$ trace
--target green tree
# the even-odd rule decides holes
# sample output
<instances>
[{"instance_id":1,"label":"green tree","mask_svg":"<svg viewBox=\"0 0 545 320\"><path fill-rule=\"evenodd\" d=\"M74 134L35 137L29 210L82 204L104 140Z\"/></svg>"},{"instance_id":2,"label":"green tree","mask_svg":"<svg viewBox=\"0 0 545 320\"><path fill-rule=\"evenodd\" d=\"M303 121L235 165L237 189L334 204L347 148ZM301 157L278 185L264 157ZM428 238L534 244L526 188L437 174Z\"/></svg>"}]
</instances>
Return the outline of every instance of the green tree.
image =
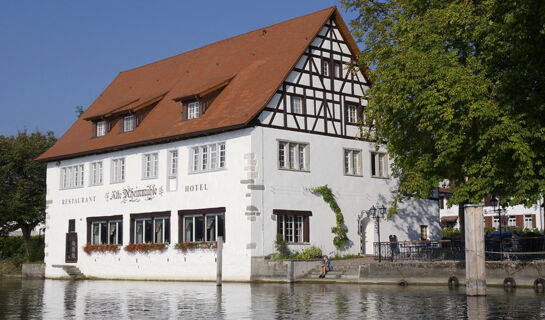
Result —
<instances>
[{"instance_id":1,"label":"green tree","mask_svg":"<svg viewBox=\"0 0 545 320\"><path fill-rule=\"evenodd\" d=\"M501 196L501 205L532 204L542 195L545 184L545 2L538 0L517 1L513 0L448 1L432 0L341 0L345 9L354 11L359 15L350 23L357 40L364 45L358 64L371 66L370 78L373 84L369 92L370 103L364 114L374 125L369 134L379 142L386 143L393 161L393 174L400 180L398 200L405 196L425 199L445 179L453 180L455 187L450 204L480 203L485 196Z\"/></svg>"},{"instance_id":2,"label":"green tree","mask_svg":"<svg viewBox=\"0 0 545 320\"><path fill-rule=\"evenodd\" d=\"M37 131L29 135L25 130L11 137L0 136L0 235L20 228L22 231L27 257L30 253L30 233L35 226L44 221L45 215L46 181L46 164L42 162L37 162L33 160L54 144L56 140L52 132L43 134Z\"/></svg>"}]
</instances>

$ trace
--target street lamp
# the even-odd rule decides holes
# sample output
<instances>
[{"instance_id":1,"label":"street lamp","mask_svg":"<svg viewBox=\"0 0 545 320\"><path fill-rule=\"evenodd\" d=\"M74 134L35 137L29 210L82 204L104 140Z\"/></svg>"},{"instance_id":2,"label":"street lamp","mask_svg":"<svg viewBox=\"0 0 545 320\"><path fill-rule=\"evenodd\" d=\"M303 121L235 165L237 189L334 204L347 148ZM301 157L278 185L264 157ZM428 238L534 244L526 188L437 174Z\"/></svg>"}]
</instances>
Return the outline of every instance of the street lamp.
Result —
<instances>
[{"instance_id":1,"label":"street lamp","mask_svg":"<svg viewBox=\"0 0 545 320\"><path fill-rule=\"evenodd\" d=\"M498 223L500 235L500 243L501 259L503 262L503 250L502 231L501 225L502 223L501 216L502 208L498 206L498 201L496 198L497 197L492 197L492 198L490 202L494 209L493 210L494 214L497 210L498 216ZM498 209L496 209L496 207L497 205L498 207Z\"/></svg>"},{"instance_id":2,"label":"street lamp","mask_svg":"<svg viewBox=\"0 0 545 320\"><path fill-rule=\"evenodd\" d=\"M380 219L384 218L384 217L386 213L386 207L383 205L377 209L374 205L367 211L367 216L370 220L372 217L375 221L375 227L377 230L378 239L379 255L379 264L381 261L381 250L380 229Z\"/></svg>"}]
</instances>

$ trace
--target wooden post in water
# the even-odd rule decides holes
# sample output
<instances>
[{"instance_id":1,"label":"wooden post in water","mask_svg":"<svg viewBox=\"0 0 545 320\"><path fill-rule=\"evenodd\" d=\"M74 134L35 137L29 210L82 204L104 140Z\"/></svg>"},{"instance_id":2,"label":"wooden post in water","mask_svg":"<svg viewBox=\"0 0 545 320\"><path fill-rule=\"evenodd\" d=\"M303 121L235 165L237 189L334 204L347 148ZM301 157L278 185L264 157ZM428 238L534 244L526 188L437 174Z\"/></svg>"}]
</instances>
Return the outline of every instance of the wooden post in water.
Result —
<instances>
[{"instance_id":1,"label":"wooden post in water","mask_svg":"<svg viewBox=\"0 0 545 320\"><path fill-rule=\"evenodd\" d=\"M218 236L217 243L217 272L216 285L218 286L222 286L222 260L223 242L223 238L222 236Z\"/></svg>"},{"instance_id":2,"label":"wooden post in water","mask_svg":"<svg viewBox=\"0 0 545 320\"><path fill-rule=\"evenodd\" d=\"M486 291L485 253L483 217L482 211L483 205L476 205L470 204L465 206L465 246L466 268L466 295L471 296L486 296Z\"/></svg>"}]
</instances>

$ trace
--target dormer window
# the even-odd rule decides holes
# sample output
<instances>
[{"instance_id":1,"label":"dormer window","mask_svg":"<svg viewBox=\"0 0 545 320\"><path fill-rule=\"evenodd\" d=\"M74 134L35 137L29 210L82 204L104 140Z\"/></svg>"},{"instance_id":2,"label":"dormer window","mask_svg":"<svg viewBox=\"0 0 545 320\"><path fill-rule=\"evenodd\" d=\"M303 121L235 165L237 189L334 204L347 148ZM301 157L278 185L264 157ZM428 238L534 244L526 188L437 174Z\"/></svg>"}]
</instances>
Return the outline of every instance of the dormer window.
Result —
<instances>
[{"instance_id":1,"label":"dormer window","mask_svg":"<svg viewBox=\"0 0 545 320\"><path fill-rule=\"evenodd\" d=\"M96 136L98 137L105 136L107 131L106 128L107 123L105 122L107 121L103 120L101 121L97 121L96 124Z\"/></svg>"},{"instance_id":2,"label":"dormer window","mask_svg":"<svg viewBox=\"0 0 545 320\"><path fill-rule=\"evenodd\" d=\"M134 130L135 128L135 119L134 115L128 115L123 118L123 132L129 132Z\"/></svg>"},{"instance_id":3,"label":"dormer window","mask_svg":"<svg viewBox=\"0 0 545 320\"><path fill-rule=\"evenodd\" d=\"M200 106L198 101L193 101L195 102L189 102L188 105L188 112L187 119L189 120L199 118L199 110Z\"/></svg>"}]
</instances>

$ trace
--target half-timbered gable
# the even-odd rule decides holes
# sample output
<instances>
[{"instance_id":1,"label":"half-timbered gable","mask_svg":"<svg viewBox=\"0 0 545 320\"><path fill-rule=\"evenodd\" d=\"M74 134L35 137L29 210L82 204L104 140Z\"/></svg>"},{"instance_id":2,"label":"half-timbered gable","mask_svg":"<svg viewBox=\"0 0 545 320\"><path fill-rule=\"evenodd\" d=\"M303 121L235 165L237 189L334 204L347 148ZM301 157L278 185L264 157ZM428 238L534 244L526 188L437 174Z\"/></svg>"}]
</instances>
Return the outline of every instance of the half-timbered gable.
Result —
<instances>
[{"instance_id":1,"label":"half-timbered gable","mask_svg":"<svg viewBox=\"0 0 545 320\"><path fill-rule=\"evenodd\" d=\"M362 72L356 67L351 67L356 59L351 52L333 17L332 16L323 26L311 43L305 50L285 80L259 116L259 121L262 126L352 138L360 135L360 125L362 125L363 111L366 101L363 97L369 85Z\"/></svg>"}]
</instances>

